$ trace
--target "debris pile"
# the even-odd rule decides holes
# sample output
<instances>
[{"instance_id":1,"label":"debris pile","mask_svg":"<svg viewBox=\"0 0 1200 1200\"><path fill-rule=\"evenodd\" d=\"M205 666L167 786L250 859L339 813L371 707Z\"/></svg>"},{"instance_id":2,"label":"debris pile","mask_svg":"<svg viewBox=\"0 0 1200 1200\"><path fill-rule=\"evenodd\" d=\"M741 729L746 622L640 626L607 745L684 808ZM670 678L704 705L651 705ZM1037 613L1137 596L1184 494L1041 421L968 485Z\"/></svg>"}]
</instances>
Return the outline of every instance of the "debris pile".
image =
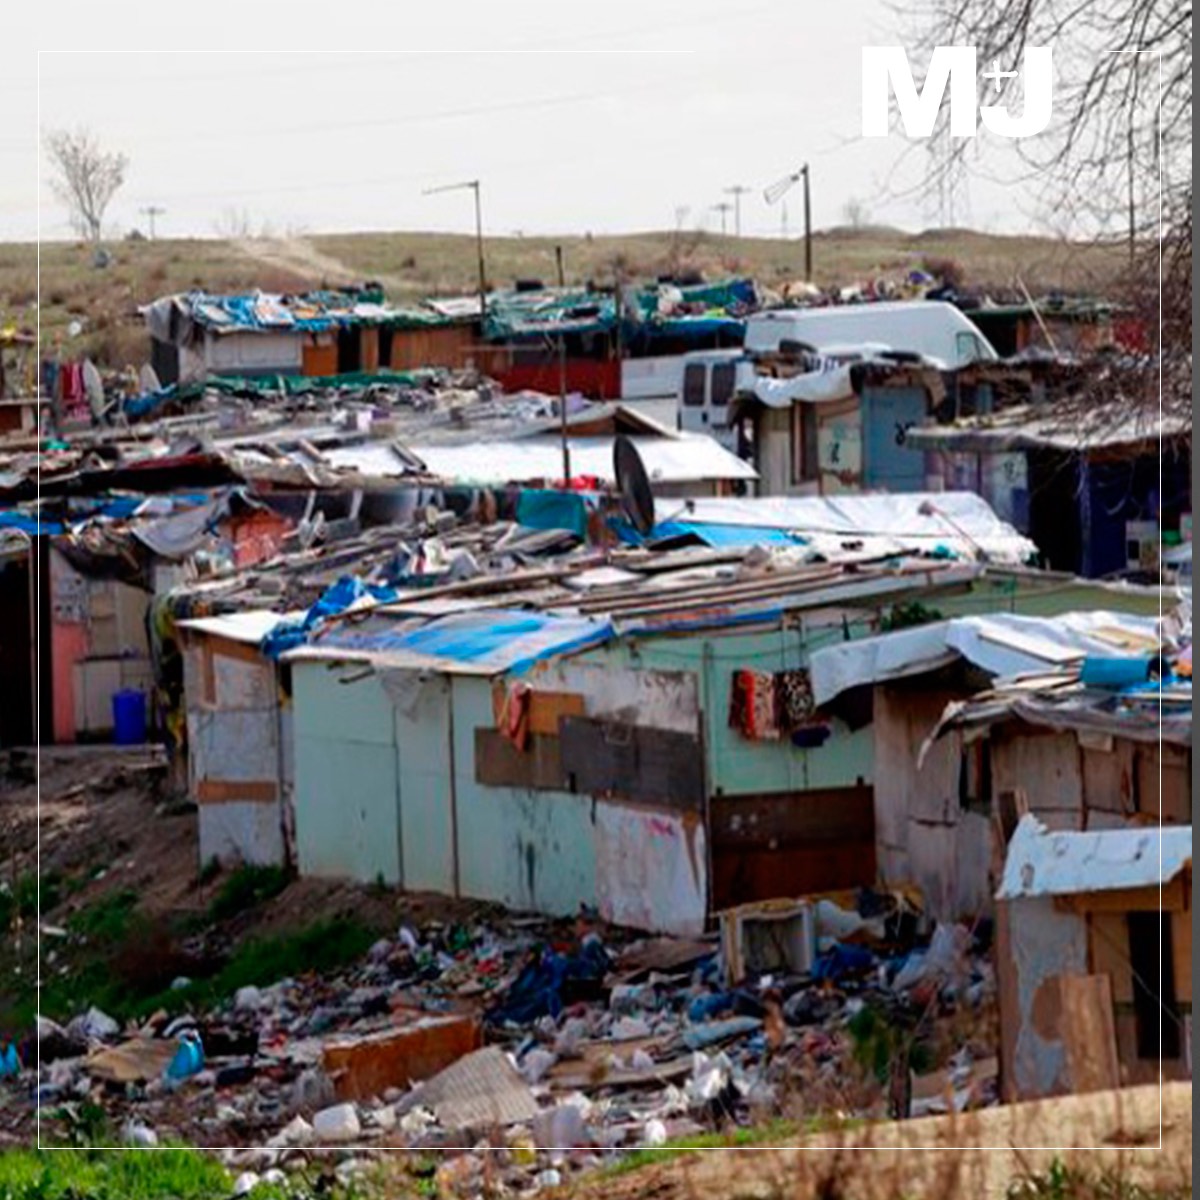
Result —
<instances>
[{"instance_id":1,"label":"debris pile","mask_svg":"<svg viewBox=\"0 0 1200 1200\"><path fill-rule=\"evenodd\" d=\"M22 1066L6 1083L8 1102L40 1106L44 1117L66 1121L89 1101L100 1104L126 1140L145 1145L176 1137L202 1146L244 1146L225 1153L231 1166L264 1176L324 1152L362 1157L383 1146L466 1152L440 1159L439 1187L469 1190L493 1151L515 1190L545 1186L632 1149L706 1132L838 1113L863 1116L943 1111L994 1102L994 1059L985 1035L961 1036L964 1019L983 1031L994 996L984 928L938 925L926 943L913 896L866 891L740 908L721 939L640 938L582 919L573 924L510 916L464 924L431 923L378 941L355 967L331 979L308 976L243 988L213 1011L171 1018L162 1011L134 1028L92 1009L63 1026L40 1018L36 1044L18 1048ZM779 913L799 913L804 936L793 936Z\"/></svg>"}]
</instances>

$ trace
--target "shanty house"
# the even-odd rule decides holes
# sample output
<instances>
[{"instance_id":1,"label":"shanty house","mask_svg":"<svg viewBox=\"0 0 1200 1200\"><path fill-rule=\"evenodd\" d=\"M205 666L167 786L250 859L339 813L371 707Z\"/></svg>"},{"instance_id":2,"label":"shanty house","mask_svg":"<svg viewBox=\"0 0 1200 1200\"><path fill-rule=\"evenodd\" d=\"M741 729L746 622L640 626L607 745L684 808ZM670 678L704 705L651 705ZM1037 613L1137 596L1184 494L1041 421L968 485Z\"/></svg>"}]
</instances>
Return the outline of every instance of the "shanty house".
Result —
<instances>
[{"instance_id":1,"label":"shanty house","mask_svg":"<svg viewBox=\"0 0 1200 1200\"><path fill-rule=\"evenodd\" d=\"M809 658L818 648L877 632L882 616L918 601L956 612L997 605L1018 610L1078 601L1063 581L975 563L966 536L1009 563L1029 545L998 524L975 497L957 497L957 535L915 497L901 513L893 496L793 501L697 500L686 519L678 502L657 502L663 549L555 565L464 581L447 590L414 589L327 630L285 656L293 680L296 844L300 872L372 880L501 902L509 907L569 915L585 904L613 921L664 932L695 933L716 907L876 881L873 733L859 714L816 714L809 693ZM1129 588L1125 602L1150 607L1158 599ZM939 545L941 558L914 555Z\"/></svg>"},{"instance_id":2,"label":"shanty house","mask_svg":"<svg viewBox=\"0 0 1200 1200\"><path fill-rule=\"evenodd\" d=\"M292 708L287 670L262 652L261 640L280 619L273 613L237 612L176 622L182 641L187 732L188 787L198 809L200 862L244 863L254 865L281 864L292 860Z\"/></svg>"},{"instance_id":3,"label":"shanty house","mask_svg":"<svg viewBox=\"0 0 1200 1200\"><path fill-rule=\"evenodd\" d=\"M1147 823L1190 824L1190 685L1166 691L1166 715L1158 720L1159 688L1114 689L1080 682L1117 673L1145 682L1151 659L1163 646L1157 619L1127 613L1068 611L1057 617L1035 617L995 613L932 623L817 651L812 662L814 700L835 708L870 690L876 851L881 880L887 884L915 883L923 892L930 913L940 919L967 919L989 912L1004 839L1019 813L1030 811L1055 829L1088 830Z\"/></svg>"},{"instance_id":4,"label":"shanty house","mask_svg":"<svg viewBox=\"0 0 1200 1200\"><path fill-rule=\"evenodd\" d=\"M1001 1093L1008 1102L1071 1092L1084 1092L1191 1078L1192 933L1191 876L1192 827L1118 829L1089 832L1053 831L1029 814L1021 820L1009 844L997 900L997 979L999 987Z\"/></svg>"},{"instance_id":5,"label":"shanty house","mask_svg":"<svg viewBox=\"0 0 1200 1200\"><path fill-rule=\"evenodd\" d=\"M198 292L164 297L142 309L151 341L151 364L162 384L186 383L218 376L323 376L440 366L456 368L469 364L478 323L457 321L425 308L397 309L387 304L378 290L338 292L323 291L294 296L258 292L242 295L220 296Z\"/></svg>"},{"instance_id":6,"label":"shanty house","mask_svg":"<svg viewBox=\"0 0 1200 1200\"><path fill-rule=\"evenodd\" d=\"M1129 404L1092 404L1082 397L1046 406L1020 406L909 431L908 443L929 453L931 458L955 459L942 470L953 485L986 492L986 481L1019 489L1024 495L1024 511L1013 510L1015 523L1035 541L1050 567L1095 578L1129 570L1158 571L1161 544L1190 530L1191 496L1190 416L1140 410Z\"/></svg>"}]
</instances>

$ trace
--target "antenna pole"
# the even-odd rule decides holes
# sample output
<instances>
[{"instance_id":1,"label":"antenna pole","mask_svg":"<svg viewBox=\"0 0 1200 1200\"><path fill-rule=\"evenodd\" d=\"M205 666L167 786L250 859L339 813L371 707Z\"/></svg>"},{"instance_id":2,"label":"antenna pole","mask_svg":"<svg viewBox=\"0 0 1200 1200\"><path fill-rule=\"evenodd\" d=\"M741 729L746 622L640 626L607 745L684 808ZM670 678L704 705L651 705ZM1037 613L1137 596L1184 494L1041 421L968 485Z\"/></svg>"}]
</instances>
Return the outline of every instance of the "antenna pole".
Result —
<instances>
[{"instance_id":1,"label":"antenna pole","mask_svg":"<svg viewBox=\"0 0 1200 1200\"><path fill-rule=\"evenodd\" d=\"M805 277L807 282L812 282L812 244L809 166L806 162L802 168L803 182L805 241Z\"/></svg>"}]
</instances>

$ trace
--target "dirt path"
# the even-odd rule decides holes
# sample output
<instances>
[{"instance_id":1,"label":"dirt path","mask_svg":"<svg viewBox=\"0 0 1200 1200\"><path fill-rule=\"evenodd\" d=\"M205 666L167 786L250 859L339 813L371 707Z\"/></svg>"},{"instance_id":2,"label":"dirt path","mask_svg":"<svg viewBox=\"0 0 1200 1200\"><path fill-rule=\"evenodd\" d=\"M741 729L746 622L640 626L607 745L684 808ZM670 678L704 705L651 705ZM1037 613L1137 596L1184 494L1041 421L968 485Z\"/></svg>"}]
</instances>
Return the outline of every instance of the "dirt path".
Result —
<instances>
[{"instance_id":1,"label":"dirt path","mask_svg":"<svg viewBox=\"0 0 1200 1200\"><path fill-rule=\"evenodd\" d=\"M335 257L324 253L303 238L285 237L281 238L241 238L232 243L239 252L260 263L293 272L317 282L323 281L334 286L346 285L361 282L362 274ZM373 278L382 284L385 289L404 290L405 282L394 277L373 274Z\"/></svg>"},{"instance_id":2,"label":"dirt path","mask_svg":"<svg viewBox=\"0 0 1200 1200\"><path fill-rule=\"evenodd\" d=\"M932 1117L817 1136L785 1147L706 1151L655 1164L622 1176L595 1179L571 1190L576 1200L691 1200L699 1196L743 1200L790 1200L853 1197L857 1200L899 1200L904 1197L1004 1196L1010 1184L1026 1172L1045 1173L1056 1158L1094 1175L1111 1169L1148 1188L1190 1190L1192 1137L1190 1084L1170 1084L1162 1090L1163 1136L1159 1147L1159 1088L1147 1087L986 1109L954 1117ZM1087 1148L1063 1151L1061 1145Z\"/></svg>"}]
</instances>

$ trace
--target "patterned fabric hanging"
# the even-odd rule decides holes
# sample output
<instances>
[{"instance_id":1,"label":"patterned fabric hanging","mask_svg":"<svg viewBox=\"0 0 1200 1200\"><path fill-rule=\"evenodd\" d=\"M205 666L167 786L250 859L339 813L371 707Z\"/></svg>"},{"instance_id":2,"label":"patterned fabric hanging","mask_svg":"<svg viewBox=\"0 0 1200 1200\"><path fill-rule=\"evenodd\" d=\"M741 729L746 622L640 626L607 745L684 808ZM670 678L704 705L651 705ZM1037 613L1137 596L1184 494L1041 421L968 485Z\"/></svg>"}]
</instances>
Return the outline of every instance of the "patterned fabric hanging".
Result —
<instances>
[{"instance_id":1,"label":"patterned fabric hanging","mask_svg":"<svg viewBox=\"0 0 1200 1200\"><path fill-rule=\"evenodd\" d=\"M769 673L744 669L735 672L733 676L730 705L729 724L749 740L777 740L781 737L777 714L777 695L774 677Z\"/></svg>"}]
</instances>

